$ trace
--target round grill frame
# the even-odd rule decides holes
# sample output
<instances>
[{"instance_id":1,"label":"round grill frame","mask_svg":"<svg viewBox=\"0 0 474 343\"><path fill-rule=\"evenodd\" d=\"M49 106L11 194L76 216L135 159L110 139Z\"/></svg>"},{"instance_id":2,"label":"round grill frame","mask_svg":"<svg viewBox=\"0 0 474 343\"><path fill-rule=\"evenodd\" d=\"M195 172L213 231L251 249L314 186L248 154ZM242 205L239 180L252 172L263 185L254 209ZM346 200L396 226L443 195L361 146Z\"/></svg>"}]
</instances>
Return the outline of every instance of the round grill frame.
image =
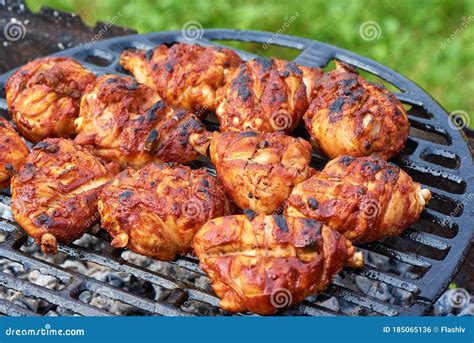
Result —
<instances>
[{"instance_id":1,"label":"round grill frame","mask_svg":"<svg viewBox=\"0 0 474 343\"><path fill-rule=\"evenodd\" d=\"M392 160L434 193L433 208L428 207L422 214L422 219L433 224L434 230L429 232L411 228L402 235L403 239L410 241L417 246L430 248L434 256L419 255L417 251L405 252L401 242L398 248L382 243L361 245L362 248L426 270L419 278L409 279L370 267L357 271L346 271L402 289L413 294L413 299L409 306L397 306L372 298L337 285L331 285L326 294L385 315L419 315L428 313L432 304L449 285L468 253L473 235L471 226L474 216L472 195L474 191L472 155L463 133L452 124L446 111L416 84L394 71L376 62L351 52L323 43L307 39L264 32L231 30L203 30L202 37L189 41L178 31L133 35L99 41L62 51L54 55L73 57L98 74L108 73L125 74L119 63L120 52L125 49L149 49L161 44L172 44L177 42L221 46L217 41L238 41L280 46L301 51L295 62L306 66L324 67L334 58L377 76L401 90L396 95L403 103L413 107L408 113L412 129L405 151ZM171 315L188 314L179 308L186 299L193 299L217 306L217 298L207 292L143 269L122 260L115 251L95 252L74 245L60 247L60 251L80 259L105 265L113 269L124 271L174 291L163 303L158 302L152 305L150 301L125 293L80 274L66 270L27 255L18 249L27 241L15 223L0 220L0 229L12 232L7 240L0 244L0 256L25 264L46 274L71 278L65 291L59 293L49 290L44 290L0 272L0 283L6 287L30 293L53 303L64 302L63 306L85 315L102 315L107 313L79 302L74 294L83 289L96 290L101 287L111 288L112 297L156 314ZM306 301L296 309L286 310L283 314L329 315L332 311ZM202 273L195 259L189 256L181 256L172 264L195 272ZM13 71L0 76L2 95L0 101L0 113L8 118L4 93L4 84ZM0 312L10 314L33 314L10 305L3 299L0 303ZM323 156L313 153L314 166L320 169L328 160ZM251 53L235 49L245 61L256 56ZM209 128L215 129L215 122L205 121Z\"/></svg>"}]
</instances>

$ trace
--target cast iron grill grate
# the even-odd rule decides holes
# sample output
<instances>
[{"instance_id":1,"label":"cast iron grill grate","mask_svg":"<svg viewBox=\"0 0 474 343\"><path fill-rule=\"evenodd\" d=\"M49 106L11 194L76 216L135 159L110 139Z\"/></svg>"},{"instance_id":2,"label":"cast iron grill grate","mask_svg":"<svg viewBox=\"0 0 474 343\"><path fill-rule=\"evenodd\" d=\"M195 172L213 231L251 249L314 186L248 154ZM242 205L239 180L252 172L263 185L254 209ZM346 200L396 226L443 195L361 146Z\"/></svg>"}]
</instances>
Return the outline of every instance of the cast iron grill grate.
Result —
<instances>
[{"instance_id":1,"label":"cast iron grill grate","mask_svg":"<svg viewBox=\"0 0 474 343\"><path fill-rule=\"evenodd\" d=\"M189 42L178 32L167 32L128 36L110 39L62 51L58 55L74 57L96 73L125 73L119 64L119 54L125 49L149 49L159 44L171 44L178 42L220 46L219 41L239 41L273 45L298 50L299 54L295 61L304 65L324 67L333 59L341 60L384 80L400 90L395 94L407 106L412 129L404 151L393 160L419 182L432 191L433 198L416 223L399 237L387 239L382 242L361 245L368 264L361 270L344 270L324 294L308 298L301 306L280 312L289 315L325 315L350 314L377 315L419 315L427 313L433 303L449 285L469 250L474 216L472 202L474 169L470 150L461 131L451 122L447 114L434 100L415 84L393 71L373 61L336 47L306 39L260 32L227 30L205 30L201 38ZM137 313L148 315L182 315L203 314L213 315L226 314L218 308L218 300L207 283L196 282L205 278L195 258L191 256L182 256L172 263L158 262L165 267L159 270L146 267L132 259L126 258L123 251L108 246L106 234L102 231L96 232L97 248L75 244L60 247L60 253L72 259L101 266L110 270L130 275L164 291L157 300L121 288L50 261L43 256L33 253L28 248L28 239L11 219L0 219L0 229L6 233L0 244L0 258L19 263L26 270L35 270L42 274L53 276L64 286L58 290L40 286L0 270L0 285L28 296L45 300L52 307L64 308L80 315L111 315L111 312L81 301L80 294L87 291L121 302L137 309ZM21 307L8 300L0 300L0 313L11 315L39 315L44 314ZM0 77L0 113L8 118L3 88L12 70ZM8 218L9 192L4 190L0 198L4 218ZM320 170L328 160L314 151L313 166ZM255 57L249 52L237 50L243 59ZM205 121L209 129L216 129L215 121L211 118ZM213 170L210 164L203 160L194 164ZM296 134L307 135L303 129Z\"/></svg>"}]
</instances>

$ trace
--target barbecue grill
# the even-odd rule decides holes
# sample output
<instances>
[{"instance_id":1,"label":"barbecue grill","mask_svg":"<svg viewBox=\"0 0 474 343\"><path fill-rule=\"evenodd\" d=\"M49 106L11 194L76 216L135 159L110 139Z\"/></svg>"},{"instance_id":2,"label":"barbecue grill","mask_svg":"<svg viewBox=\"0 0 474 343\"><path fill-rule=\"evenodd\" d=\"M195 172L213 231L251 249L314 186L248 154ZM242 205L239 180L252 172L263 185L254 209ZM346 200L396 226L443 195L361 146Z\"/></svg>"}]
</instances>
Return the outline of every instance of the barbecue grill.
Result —
<instances>
[{"instance_id":1,"label":"barbecue grill","mask_svg":"<svg viewBox=\"0 0 474 343\"><path fill-rule=\"evenodd\" d=\"M220 30L204 30L201 36L190 39L179 32L164 32L113 38L65 50L55 54L76 58L86 67L99 74L107 73L126 74L119 64L119 55L125 49L150 49L159 44L172 44L178 42L220 46L223 41L237 41L279 46L299 51L296 62L302 65L324 67L333 59L340 60L384 80L398 89L396 96L407 106L411 127L410 135L404 150L393 161L432 192L433 197L417 222L399 237L389 238L382 242L359 245L365 254L366 266L359 270L345 269L323 294L311 297L297 307L280 311L281 315L329 315L346 314L371 315L426 315L436 300L449 285L469 251L474 213L472 204L474 171L470 149L462 132L439 105L417 85L395 72L373 61L348 51L326 44L302 38L254 31ZM0 229L6 233L0 244L0 257L21 264L25 270L35 270L42 274L54 277L63 286L58 290L38 285L0 270L0 284L5 288L21 292L24 296L45 300L51 308L63 308L80 315L111 315L112 313L83 301L81 294L87 291L128 305L141 315L227 315L217 307L219 299L214 295L194 256L181 256L174 262L159 262L161 269L144 267L137 259L126 258L127 253L108 244L109 238L103 230L95 230L82 240L93 240L93 244L77 243L59 247L60 253L71 259L90 263L131 276L162 291L157 300L142 293L123 289L113 284L64 267L36 253L29 239L9 216L9 191L2 191L0 198L4 219L0 219ZM8 300L0 300L0 313L8 315L44 315L46 311L26 309ZM3 88L12 71L0 76L0 114L8 118ZM313 151L313 166L319 170L326 164L327 158ZM209 117L204 121L209 130L216 130L216 118ZM213 173L213 167L207 160L195 162L193 167L206 167ZM236 50L245 61L256 56L248 52ZM298 128L295 134L308 138L304 128Z\"/></svg>"}]
</instances>

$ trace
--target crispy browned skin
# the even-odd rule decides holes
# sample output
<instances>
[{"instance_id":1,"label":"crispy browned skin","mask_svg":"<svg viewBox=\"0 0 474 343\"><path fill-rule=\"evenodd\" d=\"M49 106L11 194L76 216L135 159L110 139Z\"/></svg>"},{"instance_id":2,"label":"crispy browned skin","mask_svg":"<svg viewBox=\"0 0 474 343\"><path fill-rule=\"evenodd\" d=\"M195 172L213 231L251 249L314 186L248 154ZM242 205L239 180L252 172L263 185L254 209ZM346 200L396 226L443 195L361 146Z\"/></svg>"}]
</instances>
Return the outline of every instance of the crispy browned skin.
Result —
<instances>
[{"instance_id":1,"label":"crispy browned skin","mask_svg":"<svg viewBox=\"0 0 474 343\"><path fill-rule=\"evenodd\" d=\"M310 177L313 173L313 169L309 165L311 161L311 147L310 143L300 138L296 138L286 135L282 132L272 133L243 132L239 133L230 132L220 133L214 132L212 136L209 154L214 165L228 195L241 209L250 209L257 212L269 214L274 212L290 194L294 186Z\"/></svg>"},{"instance_id":2,"label":"crispy browned skin","mask_svg":"<svg viewBox=\"0 0 474 343\"><path fill-rule=\"evenodd\" d=\"M230 203L216 178L210 175L204 170L193 170L185 166L165 164L160 164L152 162L140 170L127 169L115 177L112 182L104 188L99 198L99 209L103 228L107 230L113 238L112 244L116 247L126 247L140 254L163 260L173 260L177 254L189 252L192 247L192 239L196 231L208 220L230 213Z\"/></svg>"},{"instance_id":3,"label":"crispy browned skin","mask_svg":"<svg viewBox=\"0 0 474 343\"><path fill-rule=\"evenodd\" d=\"M284 131L289 133L296 127L308 108L313 88L316 81L322 74L321 69L304 67L291 62L275 59L257 58L242 65L231 75L227 84L218 91L218 103L216 114L221 124L221 131L248 131L267 132Z\"/></svg>"},{"instance_id":4,"label":"crispy browned skin","mask_svg":"<svg viewBox=\"0 0 474 343\"><path fill-rule=\"evenodd\" d=\"M249 311L264 315L270 315L282 308L300 303L309 295L323 291L345 264L356 267L363 266L363 256L359 253L355 253L352 243L326 225L310 219L248 213L247 215L239 215L217 218L208 222L199 230L194 239L194 248L203 269L209 277L214 291L221 298L220 307L225 310L234 312Z\"/></svg>"},{"instance_id":5,"label":"crispy browned skin","mask_svg":"<svg viewBox=\"0 0 474 343\"><path fill-rule=\"evenodd\" d=\"M9 122L4 118L0 116L0 189L8 187L11 176L14 175L23 164L29 152L28 147Z\"/></svg>"},{"instance_id":6,"label":"crispy browned skin","mask_svg":"<svg viewBox=\"0 0 474 343\"><path fill-rule=\"evenodd\" d=\"M57 253L57 242L69 243L81 237L85 231L94 225L99 219L97 211L97 197L102 186L112 178L112 171L102 163L86 149L76 144L72 140L55 138L45 140L37 144L27 158L26 162L17 174L13 176L11 185L12 193L12 212L15 219L28 234L35 239L45 253Z\"/></svg>"},{"instance_id":7,"label":"crispy browned skin","mask_svg":"<svg viewBox=\"0 0 474 343\"><path fill-rule=\"evenodd\" d=\"M429 189L421 189L420 184L413 181L410 176L398 167L379 158L373 157L364 157L356 158L348 156L343 156L329 162L323 170L304 182L295 187L285 206L285 214L295 216L311 218L328 224L351 240L359 242L368 242L399 234L417 220L425 205L429 200L431 196Z\"/></svg>"},{"instance_id":8,"label":"crispy browned skin","mask_svg":"<svg viewBox=\"0 0 474 343\"><path fill-rule=\"evenodd\" d=\"M124 51L121 56L121 63L124 68L129 70L139 82L143 83L155 89L165 101L175 106L204 113L208 111L215 111L216 90L224 85L227 75L243 62L236 53L229 49L183 44L179 43L171 46L162 45L151 51Z\"/></svg>"},{"instance_id":9,"label":"crispy browned skin","mask_svg":"<svg viewBox=\"0 0 474 343\"><path fill-rule=\"evenodd\" d=\"M76 134L73 123L79 112L80 99L87 85L95 80L95 75L73 59L62 57L48 57L34 60L22 67L9 78L6 87L6 93L8 108L21 134L27 139L35 143L47 137L72 137Z\"/></svg>"},{"instance_id":10,"label":"crispy browned skin","mask_svg":"<svg viewBox=\"0 0 474 343\"><path fill-rule=\"evenodd\" d=\"M342 63L338 62L335 70L323 75L314 91L314 98L305 116L305 124L308 131L319 146L329 158L333 158L344 155L358 156L368 156L373 154L387 159L399 153L403 146L409 132L409 124L406 112L401 102L389 91L382 86L367 81L363 78L352 68Z\"/></svg>"},{"instance_id":11,"label":"crispy browned skin","mask_svg":"<svg viewBox=\"0 0 474 343\"><path fill-rule=\"evenodd\" d=\"M110 75L106 75L96 79L87 89L82 100L80 116L76 119L75 123L78 134L75 140L79 144L87 146L103 159L118 163L123 170L127 165L136 169L141 167L150 161L189 163L199 155L188 141L189 135L204 132L205 128L194 114L188 111L175 109L164 103L159 97L154 90L131 79Z\"/></svg>"}]
</instances>

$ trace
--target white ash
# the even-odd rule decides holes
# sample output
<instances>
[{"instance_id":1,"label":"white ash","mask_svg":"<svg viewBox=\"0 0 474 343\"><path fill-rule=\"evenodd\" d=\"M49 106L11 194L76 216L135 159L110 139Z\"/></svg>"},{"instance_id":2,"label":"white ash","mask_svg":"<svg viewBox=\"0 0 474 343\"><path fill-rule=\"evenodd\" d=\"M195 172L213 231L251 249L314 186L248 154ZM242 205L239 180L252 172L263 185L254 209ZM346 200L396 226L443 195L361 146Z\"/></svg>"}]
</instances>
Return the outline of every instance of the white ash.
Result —
<instances>
[{"instance_id":1,"label":"white ash","mask_svg":"<svg viewBox=\"0 0 474 343\"><path fill-rule=\"evenodd\" d=\"M451 288L446 290L434 305L433 308L432 315L441 316L474 316L474 295L473 293L461 288Z\"/></svg>"}]
</instances>

